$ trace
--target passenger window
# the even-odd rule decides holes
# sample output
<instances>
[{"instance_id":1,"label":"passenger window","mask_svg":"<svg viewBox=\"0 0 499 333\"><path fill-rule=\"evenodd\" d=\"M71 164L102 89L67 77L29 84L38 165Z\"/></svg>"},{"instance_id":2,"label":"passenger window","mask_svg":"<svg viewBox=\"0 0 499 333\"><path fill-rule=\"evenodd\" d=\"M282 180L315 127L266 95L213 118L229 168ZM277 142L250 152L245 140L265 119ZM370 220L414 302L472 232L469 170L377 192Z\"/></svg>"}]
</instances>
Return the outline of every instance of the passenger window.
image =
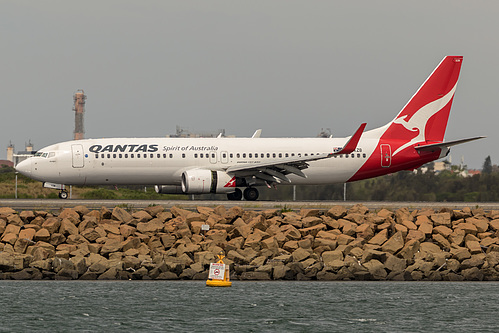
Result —
<instances>
[{"instance_id":1,"label":"passenger window","mask_svg":"<svg viewBox=\"0 0 499 333\"><path fill-rule=\"evenodd\" d=\"M161 158L161 154L157 154L157 158Z\"/></svg>"},{"instance_id":2,"label":"passenger window","mask_svg":"<svg viewBox=\"0 0 499 333\"><path fill-rule=\"evenodd\" d=\"M233 153L230 153L229 156L231 158L233 158Z\"/></svg>"},{"instance_id":3,"label":"passenger window","mask_svg":"<svg viewBox=\"0 0 499 333\"><path fill-rule=\"evenodd\" d=\"M272 155L274 159L276 157L276 153L274 153Z\"/></svg>"},{"instance_id":4,"label":"passenger window","mask_svg":"<svg viewBox=\"0 0 499 333\"><path fill-rule=\"evenodd\" d=\"M125 154L124 157L127 158L128 158L128 154Z\"/></svg>"},{"instance_id":5,"label":"passenger window","mask_svg":"<svg viewBox=\"0 0 499 333\"><path fill-rule=\"evenodd\" d=\"M282 158L282 153L279 153L279 158Z\"/></svg>"},{"instance_id":6,"label":"passenger window","mask_svg":"<svg viewBox=\"0 0 499 333\"><path fill-rule=\"evenodd\" d=\"M289 157L289 154L287 153L286 152L285 157Z\"/></svg>"},{"instance_id":7,"label":"passenger window","mask_svg":"<svg viewBox=\"0 0 499 333\"><path fill-rule=\"evenodd\" d=\"M203 154L201 152L200 157L201 158L203 158Z\"/></svg>"},{"instance_id":8,"label":"passenger window","mask_svg":"<svg viewBox=\"0 0 499 333\"><path fill-rule=\"evenodd\" d=\"M118 158L122 158L122 154L117 155L120 157Z\"/></svg>"},{"instance_id":9,"label":"passenger window","mask_svg":"<svg viewBox=\"0 0 499 333\"><path fill-rule=\"evenodd\" d=\"M111 158L111 154L107 154L107 158Z\"/></svg>"},{"instance_id":10,"label":"passenger window","mask_svg":"<svg viewBox=\"0 0 499 333\"><path fill-rule=\"evenodd\" d=\"M358 155L357 153L357 158L360 158L361 156L360 152Z\"/></svg>"},{"instance_id":11,"label":"passenger window","mask_svg":"<svg viewBox=\"0 0 499 333\"><path fill-rule=\"evenodd\" d=\"M173 154L169 154L169 157L172 158L173 158Z\"/></svg>"},{"instance_id":12,"label":"passenger window","mask_svg":"<svg viewBox=\"0 0 499 333\"><path fill-rule=\"evenodd\" d=\"M131 158L134 158L134 154L131 154Z\"/></svg>"},{"instance_id":13,"label":"passenger window","mask_svg":"<svg viewBox=\"0 0 499 333\"><path fill-rule=\"evenodd\" d=\"M267 158L270 158L270 153L267 153Z\"/></svg>"},{"instance_id":14,"label":"passenger window","mask_svg":"<svg viewBox=\"0 0 499 333\"><path fill-rule=\"evenodd\" d=\"M186 156L184 152L182 155L182 158L185 158Z\"/></svg>"},{"instance_id":15,"label":"passenger window","mask_svg":"<svg viewBox=\"0 0 499 333\"><path fill-rule=\"evenodd\" d=\"M252 154L250 152L248 157L251 158L252 158Z\"/></svg>"},{"instance_id":16,"label":"passenger window","mask_svg":"<svg viewBox=\"0 0 499 333\"><path fill-rule=\"evenodd\" d=\"M366 158L366 154L364 152L363 157L364 158Z\"/></svg>"},{"instance_id":17,"label":"passenger window","mask_svg":"<svg viewBox=\"0 0 499 333\"><path fill-rule=\"evenodd\" d=\"M223 155L222 153L222 157L225 158L228 156L224 153Z\"/></svg>"},{"instance_id":18,"label":"passenger window","mask_svg":"<svg viewBox=\"0 0 499 333\"><path fill-rule=\"evenodd\" d=\"M154 158L154 154L150 154L150 158Z\"/></svg>"},{"instance_id":19,"label":"passenger window","mask_svg":"<svg viewBox=\"0 0 499 333\"><path fill-rule=\"evenodd\" d=\"M245 158L246 158L246 153L243 153L242 157Z\"/></svg>"},{"instance_id":20,"label":"passenger window","mask_svg":"<svg viewBox=\"0 0 499 333\"><path fill-rule=\"evenodd\" d=\"M194 158L198 158L198 154L194 154Z\"/></svg>"},{"instance_id":21,"label":"passenger window","mask_svg":"<svg viewBox=\"0 0 499 333\"><path fill-rule=\"evenodd\" d=\"M95 158L99 158L99 154L95 154Z\"/></svg>"},{"instance_id":22,"label":"passenger window","mask_svg":"<svg viewBox=\"0 0 499 333\"><path fill-rule=\"evenodd\" d=\"M236 156L238 158L240 158L240 153L237 153Z\"/></svg>"}]
</instances>

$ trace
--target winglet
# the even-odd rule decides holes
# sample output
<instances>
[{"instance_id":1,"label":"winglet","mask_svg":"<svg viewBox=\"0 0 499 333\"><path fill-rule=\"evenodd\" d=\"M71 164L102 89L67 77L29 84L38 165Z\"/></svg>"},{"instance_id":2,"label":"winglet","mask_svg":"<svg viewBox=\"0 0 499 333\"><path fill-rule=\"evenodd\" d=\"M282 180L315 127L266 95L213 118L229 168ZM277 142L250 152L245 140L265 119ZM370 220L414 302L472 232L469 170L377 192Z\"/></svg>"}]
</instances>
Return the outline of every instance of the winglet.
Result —
<instances>
[{"instance_id":1,"label":"winglet","mask_svg":"<svg viewBox=\"0 0 499 333\"><path fill-rule=\"evenodd\" d=\"M251 138L260 138L262 131L262 129L257 129L254 134L253 134Z\"/></svg>"},{"instance_id":2,"label":"winglet","mask_svg":"<svg viewBox=\"0 0 499 333\"><path fill-rule=\"evenodd\" d=\"M357 147L358 143L365 128L367 124L368 123L362 123L355 133L354 134L345 145L342 149L331 154L331 156L343 154L349 154L353 152Z\"/></svg>"}]
</instances>

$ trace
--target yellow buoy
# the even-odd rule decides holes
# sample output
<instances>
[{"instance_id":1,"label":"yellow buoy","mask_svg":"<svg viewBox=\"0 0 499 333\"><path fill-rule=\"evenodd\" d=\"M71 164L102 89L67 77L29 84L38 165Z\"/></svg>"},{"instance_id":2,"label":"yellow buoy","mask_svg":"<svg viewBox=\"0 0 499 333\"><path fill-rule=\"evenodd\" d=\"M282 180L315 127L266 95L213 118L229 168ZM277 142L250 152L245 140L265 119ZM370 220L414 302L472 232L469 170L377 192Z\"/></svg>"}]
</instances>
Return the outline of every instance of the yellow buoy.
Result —
<instances>
[{"instance_id":1,"label":"yellow buoy","mask_svg":"<svg viewBox=\"0 0 499 333\"><path fill-rule=\"evenodd\" d=\"M222 251L218 256L219 260L215 263L211 263L210 266L209 278L206 282L206 285L212 287L230 287L232 284L230 280L229 273L229 265L226 265L223 261L224 255Z\"/></svg>"}]
</instances>

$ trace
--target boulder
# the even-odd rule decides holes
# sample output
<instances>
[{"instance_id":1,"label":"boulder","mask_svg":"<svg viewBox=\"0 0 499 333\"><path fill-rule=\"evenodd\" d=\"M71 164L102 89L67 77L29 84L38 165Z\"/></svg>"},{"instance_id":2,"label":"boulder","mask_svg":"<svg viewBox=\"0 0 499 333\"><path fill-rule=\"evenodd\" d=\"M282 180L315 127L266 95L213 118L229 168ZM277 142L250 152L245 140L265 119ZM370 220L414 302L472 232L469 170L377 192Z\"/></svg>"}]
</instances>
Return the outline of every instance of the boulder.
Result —
<instances>
[{"instance_id":1,"label":"boulder","mask_svg":"<svg viewBox=\"0 0 499 333\"><path fill-rule=\"evenodd\" d=\"M41 241L46 242L50 241L50 238L51 236L48 230L44 228L42 228L36 232L33 238L34 241Z\"/></svg>"},{"instance_id":2,"label":"boulder","mask_svg":"<svg viewBox=\"0 0 499 333\"><path fill-rule=\"evenodd\" d=\"M386 279L387 275L388 275L385 269L383 264L379 261L375 259L373 259L363 264L364 267L368 270L372 277L376 280L382 280Z\"/></svg>"},{"instance_id":3,"label":"boulder","mask_svg":"<svg viewBox=\"0 0 499 333\"><path fill-rule=\"evenodd\" d=\"M382 249L383 251L388 252L394 254L398 251L404 247L404 239L402 233L403 232L397 232L388 240L382 245ZM417 231L415 230L410 230L413 231Z\"/></svg>"},{"instance_id":4,"label":"boulder","mask_svg":"<svg viewBox=\"0 0 499 333\"><path fill-rule=\"evenodd\" d=\"M446 250L450 250L451 246L451 245L447 239L443 236L440 234L435 234L431 236L433 237L432 238L442 249Z\"/></svg>"},{"instance_id":5,"label":"boulder","mask_svg":"<svg viewBox=\"0 0 499 333\"><path fill-rule=\"evenodd\" d=\"M419 251L420 247L420 242L417 240L413 239L407 241L402 249L399 251L397 255L402 258L408 260L412 260L415 254Z\"/></svg>"},{"instance_id":6,"label":"boulder","mask_svg":"<svg viewBox=\"0 0 499 333\"><path fill-rule=\"evenodd\" d=\"M461 273L461 274L466 281L481 281L484 279L484 275L482 271L477 267L473 267L471 268L462 270Z\"/></svg>"},{"instance_id":7,"label":"boulder","mask_svg":"<svg viewBox=\"0 0 499 333\"><path fill-rule=\"evenodd\" d=\"M46 221L42 224L42 228L44 228L48 230L50 234L52 234L58 232L59 229L61 224L61 220L55 217L50 217L45 220Z\"/></svg>"},{"instance_id":8,"label":"boulder","mask_svg":"<svg viewBox=\"0 0 499 333\"><path fill-rule=\"evenodd\" d=\"M145 234L153 234L159 232L163 230L164 226L162 221L156 218L154 219L153 219L148 222L141 222L137 224L136 228L138 232Z\"/></svg>"},{"instance_id":9,"label":"boulder","mask_svg":"<svg viewBox=\"0 0 499 333\"><path fill-rule=\"evenodd\" d=\"M131 214L127 212L127 211L120 207L115 207L112 212L111 216L110 217L115 220L119 221L123 223L128 223L134 220L134 219ZM106 217L102 216L104 217L102 218L108 218Z\"/></svg>"},{"instance_id":10,"label":"boulder","mask_svg":"<svg viewBox=\"0 0 499 333\"><path fill-rule=\"evenodd\" d=\"M292 253L292 257L294 262L298 262L306 259L310 256L310 252L302 248L299 248Z\"/></svg>"},{"instance_id":11,"label":"boulder","mask_svg":"<svg viewBox=\"0 0 499 333\"><path fill-rule=\"evenodd\" d=\"M343 217L347 214L347 210L345 207L341 206L333 206L332 208L327 211L326 215L331 217L335 219L338 219Z\"/></svg>"},{"instance_id":12,"label":"boulder","mask_svg":"<svg viewBox=\"0 0 499 333\"><path fill-rule=\"evenodd\" d=\"M71 208L65 208L59 215L59 219L63 219L62 220L66 219L70 220L76 226L81 222L80 217L81 219L80 214L73 209Z\"/></svg>"},{"instance_id":13,"label":"boulder","mask_svg":"<svg viewBox=\"0 0 499 333\"><path fill-rule=\"evenodd\" d=\"M433 221L433 225L436 226L445 225L443 226L451 227L451 216L450 212L445 212L441 213L438 213L430 215L431 220Z\"/></svg>"},{"instance_id":14,"label":"boulder","mask_svg":"<svg viewBox=\"0 0 499 333\"><path fill-rule=\"evenodd\" d=\"M376 234L375 236L368 241L368 244L379 245L381 245L387 241L388 237L388 231L389 230L385 229Z\"/></svg>"},{"instance_id":15,"label":"boulder","mask_svg":"<svg viewBox=\"0 0 499 333\"><path fill-rule=\"evenodd\" d=\"M60 224L59 233L67 237L70 235L78 235L79 231L75 224L69 219L67 218L63 218ZM73 213L77 214L79 216L76 212Z\"/></svg>"},{"instance_id":16,"label":"boulder","mask_svg":"<svg viewBox=\"0 0 499 333\"><path fill-rule=\"evenodd\" d=\"M427 236L427 235L431 235L434 229L432 225L432 224L425 222L420 224L417 230L421 231L423 233ZM444 227L446 226L442 226L440 227Z\"/></svg>"}]
</instances>

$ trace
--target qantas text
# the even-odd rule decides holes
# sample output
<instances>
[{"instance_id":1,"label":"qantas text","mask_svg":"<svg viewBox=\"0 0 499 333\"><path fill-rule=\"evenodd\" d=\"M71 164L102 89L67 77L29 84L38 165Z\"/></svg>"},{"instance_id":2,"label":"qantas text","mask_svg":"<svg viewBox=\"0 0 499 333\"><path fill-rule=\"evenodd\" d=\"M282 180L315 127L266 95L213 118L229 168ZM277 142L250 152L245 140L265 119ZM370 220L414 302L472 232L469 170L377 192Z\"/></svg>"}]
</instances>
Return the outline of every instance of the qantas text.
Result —
<instances>
[{"instance_id":1,"label":"qantas text","mask_svg":"<svg viewBox=\"0 0 499 333\"><path fill-rule=\"evenodd\" d=\"M127 144L123 145L108 145L104 146L100 145L93 145L89 147L89 151L93 153L112 152L127 152L131 153L146 152L156 152L160 149L157 144L153 144L149 145L145 144ZM162 150L165 152L172 151L217 151L219 147L215 146L163 146Z\"/></svg>"}]
</instances>

